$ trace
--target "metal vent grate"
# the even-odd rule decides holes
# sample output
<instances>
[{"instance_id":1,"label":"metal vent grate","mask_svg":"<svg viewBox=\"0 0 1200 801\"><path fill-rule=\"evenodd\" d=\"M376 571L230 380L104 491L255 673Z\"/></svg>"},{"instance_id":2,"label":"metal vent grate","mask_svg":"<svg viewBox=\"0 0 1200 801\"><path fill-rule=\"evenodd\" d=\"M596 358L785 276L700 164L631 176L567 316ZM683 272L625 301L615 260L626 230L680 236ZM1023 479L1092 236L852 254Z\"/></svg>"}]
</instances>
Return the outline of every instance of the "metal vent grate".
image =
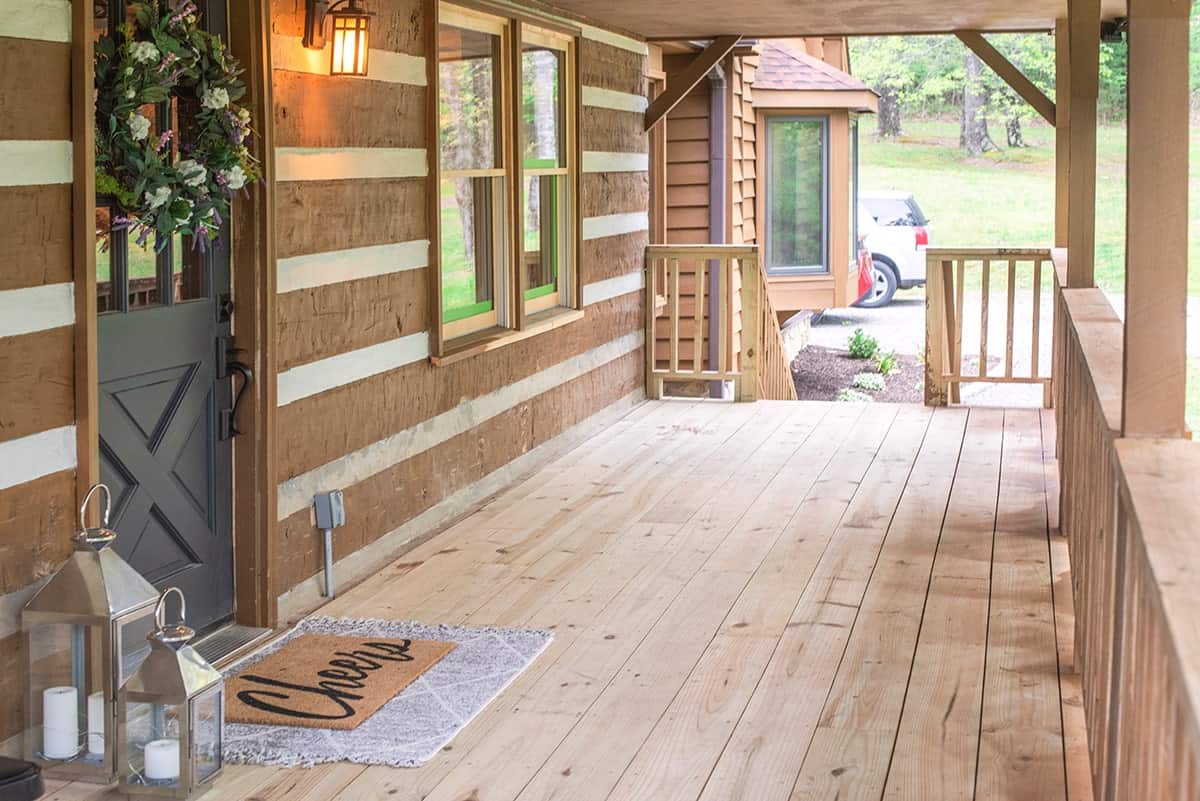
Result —
<instances>
[{"instance_id":1,"label":"metal vent grate","mask_svg":"<svg viewBox=\"0 0 1200 801\"><path fill-rule=\"evenodd\" d=\"M219 667L225 662L270 636L273 630L266 628L257 628L233 624L217 630L207 635L195 643L194 648L209 663Z\"/></svg>"}]
</instances>

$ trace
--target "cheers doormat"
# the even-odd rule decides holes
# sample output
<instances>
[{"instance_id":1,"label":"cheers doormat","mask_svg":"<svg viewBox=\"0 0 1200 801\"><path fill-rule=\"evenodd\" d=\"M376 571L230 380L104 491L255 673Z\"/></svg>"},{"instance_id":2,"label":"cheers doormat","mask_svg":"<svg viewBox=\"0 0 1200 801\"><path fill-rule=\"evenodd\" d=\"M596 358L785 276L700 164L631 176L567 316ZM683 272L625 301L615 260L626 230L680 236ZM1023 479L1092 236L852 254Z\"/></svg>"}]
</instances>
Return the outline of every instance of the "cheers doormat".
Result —
<instances>
[{"instance_id":1,"label":"cheers doormat","mask_svg":"<svg viewBox=\"0 0 1200 801\"><path fill-rule=\"evenodd\" d=\"M437 755L461 730L523 672L552 641L551 631L492 627L453 626L407 622L319 617L301 620L292 631L224 670L229 702L238 702L232 684L240 675L258 673L265 662L284 652L294 653L293 644L307 639L331 636L362 642L400 641L450 643L455 647L353 729L334 728L327 721L308 726L272 723L245 723L227 719L223 732L223 754L226 761L291 767L345 761L361 764L406 767L419 766Z\"/></svg>"},{"instance_id":2,"label":"cheers doormat","mask_svg":"<svg viewBox=\"0 0 1200 801\"><path fill-rule=\"evenodd\" d=\"M346 730L356 728L456 647L453 642L362 636L306 634L291 639L285 646L233 675L226 683L226 717L230 722Z\"/></svg>"}]
</instances>

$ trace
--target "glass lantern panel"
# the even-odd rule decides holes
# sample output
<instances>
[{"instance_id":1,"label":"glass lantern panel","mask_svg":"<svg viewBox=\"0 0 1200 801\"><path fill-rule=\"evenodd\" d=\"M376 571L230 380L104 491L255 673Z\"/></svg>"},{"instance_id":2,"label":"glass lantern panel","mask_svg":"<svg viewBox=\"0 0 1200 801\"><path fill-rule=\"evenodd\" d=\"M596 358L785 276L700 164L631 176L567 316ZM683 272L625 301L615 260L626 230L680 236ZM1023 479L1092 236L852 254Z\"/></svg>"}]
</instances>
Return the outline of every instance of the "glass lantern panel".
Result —
<instances>
[{"instance_id":1,"label":"glass lantern panel","mask_svg":"<svg viewBox=\"0 0 1200 801\"><path fill-rule=\"evenodd\" d=\"M102 763L104 757L105 695L107 684L104 680L106 628L98 625L89 626L66 623L45 623L35 625L28 629L29 689L29 751L38 758L64 760L78 757Z\"/></svg>"},{"instance_id":2,"label":"glass lantern panel","mask_svg":"<svg viewBox=\"0 0 1200 801\"><path fill-rule=\"evenodd\" d=\"M150 651L150 644L146 637L156 626L152 607L143 613L124 618L118 622L117 649L120 656L118 666L118 686L124 683L126 679L134 674Z\"/></svg>"},{"instance_id":3,"label":"glass lantern panel","mask_svg":"<svg viewBox=\"0 0 1200 801\"><path fill-rule=\"evenodd\" d=\"M217 686L204 692L193 700L193 707L195 762L195 783L204 782L221 768L221 734L223 714L223 694L221 686Z\"/></svg>"},{"instance_id":4,"label":"glass lantern panel","mask_svg":"<svg viewBox=\"0 0 1200 801\"><path fill-rule=\"evenodd\" d=\"M181 746L182 728L185 718L185 711L183 705L130 702L125 705L125 722L126 754L131 784L158 787L175 787L180 785L181 767Z\"/></svg>"}]
</instances>

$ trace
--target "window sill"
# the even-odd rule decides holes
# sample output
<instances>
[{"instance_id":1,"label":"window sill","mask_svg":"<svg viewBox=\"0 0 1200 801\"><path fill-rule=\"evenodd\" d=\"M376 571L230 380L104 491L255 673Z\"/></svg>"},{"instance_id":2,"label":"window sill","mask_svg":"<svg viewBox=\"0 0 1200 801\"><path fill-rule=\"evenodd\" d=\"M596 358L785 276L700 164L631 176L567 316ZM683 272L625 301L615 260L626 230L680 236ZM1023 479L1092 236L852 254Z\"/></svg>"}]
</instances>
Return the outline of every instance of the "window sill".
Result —
<instances>
[{"instance_id":1,"label":"window sill","mask_svg":"<svg viewBox=\"0 0 1200 801\"><path fill-rule=\"evenodd\" d=\"M430 356L430 362L435 366L446 366L559 328L584 318L584 310L559 307L528 316L526 320L526 328L519 330L492 328L459 337L447 343L444 354Z\"/></svg>"}]
</instances>

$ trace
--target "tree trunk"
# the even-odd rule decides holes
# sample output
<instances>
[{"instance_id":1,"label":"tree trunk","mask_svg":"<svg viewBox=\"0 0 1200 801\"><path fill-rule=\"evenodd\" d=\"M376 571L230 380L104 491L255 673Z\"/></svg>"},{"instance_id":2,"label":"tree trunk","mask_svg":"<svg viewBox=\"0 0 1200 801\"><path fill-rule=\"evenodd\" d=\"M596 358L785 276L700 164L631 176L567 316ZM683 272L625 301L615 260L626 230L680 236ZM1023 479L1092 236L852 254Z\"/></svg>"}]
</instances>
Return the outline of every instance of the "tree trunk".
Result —
<instances>
[{"instance_id":1,"label":"tree trunk","mask_svg":"<svg viewBox=\"0 0 1200 801\"><path fill-rule=\"evenodd\" d=\"M884 86L879 89L878 137L883 138L894 138L902 135L901 116L898 91L894 87Z\"/></svg>"},{"instance_id":2,"label":"tree trunk","mask_svg":"<svg viewBox=\"0 0 1200 801\"><path fill-rule=\"evenodd\" d=\"M1023 138L1023 131L1021 121L1019 117L1013 116L1006 121L1006 126L1007 142L1009 147L1018 148L1022 148L1026 146Z\"/></svg>"},{"instance_id":3,"label":"tree trunk","mask_svg":"<svg viewBox=\"0 0 1200 801\"><path fill-rule=\"evenodd\" d=\"M968 156L976 157L984 153L990 141L985 118L982 113L986 99L983 92L982 79L983 63L973 52L969 52L966 58L964 79L960 146L967 151Z\"/></svg>"}]
</instances>

